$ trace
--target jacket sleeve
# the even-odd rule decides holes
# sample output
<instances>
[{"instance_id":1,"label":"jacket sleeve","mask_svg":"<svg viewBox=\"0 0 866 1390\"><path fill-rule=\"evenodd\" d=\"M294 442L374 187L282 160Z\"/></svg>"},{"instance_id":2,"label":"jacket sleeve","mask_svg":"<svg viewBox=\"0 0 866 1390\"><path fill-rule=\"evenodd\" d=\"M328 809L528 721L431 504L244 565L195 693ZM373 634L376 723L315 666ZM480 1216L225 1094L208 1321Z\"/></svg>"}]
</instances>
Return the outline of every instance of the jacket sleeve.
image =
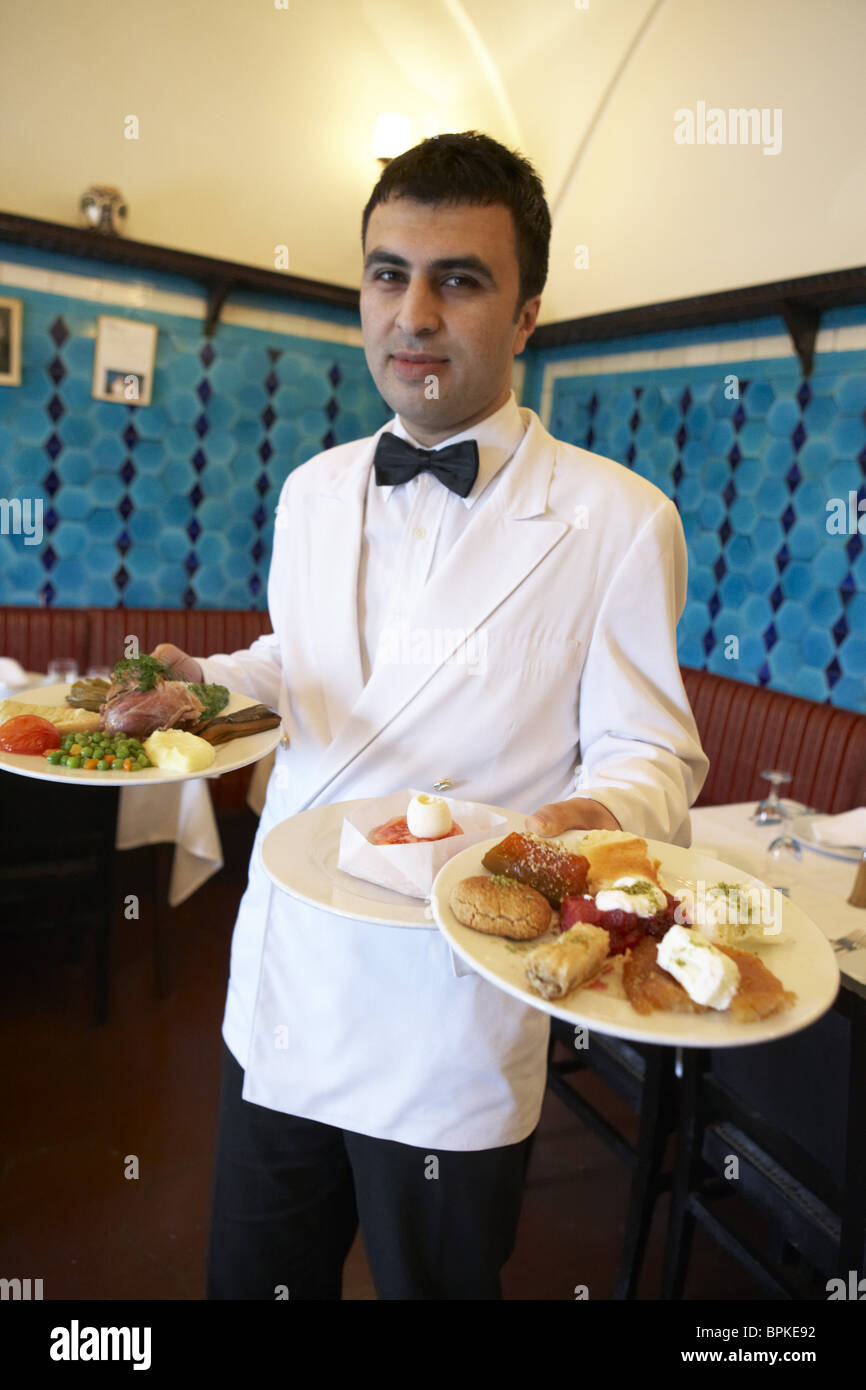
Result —
<instances>
[{"instance_id":1,"label":"jacket sleeve","mask_svg":"<svg viewBox=\"0 0 866 1390\"><path fill-rule=\"evenodd\" d=\"M229 690L246 695L279 711L285 679L279 636L272 632L261 636L246 649L196 658L201 666L205 681L224 684ZM284 594L287 500L291 473L283 485L275 514L272 555L268 583L268 607L272 623L276 627L282 616L278 599Z\"/></svg>"},{"instance_id":2,"label":"jacket sleeve","mask_svg":"<svg viewBox=\"0 0 866 1390\"><path fill-rule=\"evenodd\" d=\"M579 692L580 759L570 796L585 796L604 804L626 830L686 847L692 842L689 809L699 794L709 769L679 669L675 630L685 604L688 562L685 538L678 510L667 498L641 527L622 559L602 601L584 665Z\"/></svg>"}]
</instances>

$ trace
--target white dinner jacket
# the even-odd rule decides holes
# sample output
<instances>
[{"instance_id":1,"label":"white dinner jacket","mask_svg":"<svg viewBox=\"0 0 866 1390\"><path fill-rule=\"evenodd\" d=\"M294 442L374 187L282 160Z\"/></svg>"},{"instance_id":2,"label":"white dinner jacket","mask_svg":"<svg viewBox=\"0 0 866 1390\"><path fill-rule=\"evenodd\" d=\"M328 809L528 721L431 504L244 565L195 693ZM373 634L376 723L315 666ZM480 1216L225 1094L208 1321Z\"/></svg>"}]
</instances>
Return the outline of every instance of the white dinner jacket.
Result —
<instances>
[{"instance_id":1,"label":"white dinner jacket","mask_svg":"<svg viewBox=\"0 0 866 1390\"><path fill-rule=\"evenodd\" d=\"M686 596L687 553L676 506L653 484L613 461L552 438L532 409L520 408L527 430L496 488L478 499L465 530L406 613L390 659L379 660L363 685L358 624L357 580L366 487L378 435L326 450L288 475L277 509L268 596L273 631L245 651L202 659L204 675L279 708L291 745L278 751L235 930L223 1036L245 1070L245 1099L341 1127L430 1148L474 1149L518 1141L535 1127L543 1095L548 1019L472 974L459 973L438 930L390 928L348 920L300 903L272 887L259 862L259 842L275 823L312 806L451 779L454 795L531 812L547 801L585 794L607 805L626 829L686 846L691 838L688 812L709 770L679 673L675 630Z\"/></svg>"}]
</instances>

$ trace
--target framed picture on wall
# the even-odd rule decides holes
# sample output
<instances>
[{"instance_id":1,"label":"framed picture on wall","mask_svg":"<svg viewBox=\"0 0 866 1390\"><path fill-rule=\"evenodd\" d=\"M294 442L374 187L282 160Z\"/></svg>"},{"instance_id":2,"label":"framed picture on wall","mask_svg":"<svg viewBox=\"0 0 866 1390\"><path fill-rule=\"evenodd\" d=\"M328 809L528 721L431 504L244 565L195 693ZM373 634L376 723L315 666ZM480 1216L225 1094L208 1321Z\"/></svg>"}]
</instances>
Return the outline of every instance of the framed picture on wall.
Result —
<instances>
[{"instance_id":1,"label":"framed picture on wall","mask_svg":"<svg viewBox=\"0 0 866 1390\"><path fill-rule=\"evenodd\" d=\"M0 298L0 386L8 386L21 385L21 339L22 305L20 300L9 298Z\"/></svg>"},{"instance_id":2,"label":"framed picture on wall","mask_svg":"<svg viewBox=\"0 0 866 1390\"><path fill-rule=\"evenodd\" d=\"M98 318L92 389L92 398L129 405L147 405L151 403L157 331L156 325L101 314Z\"/></svg>"}]
</instances>

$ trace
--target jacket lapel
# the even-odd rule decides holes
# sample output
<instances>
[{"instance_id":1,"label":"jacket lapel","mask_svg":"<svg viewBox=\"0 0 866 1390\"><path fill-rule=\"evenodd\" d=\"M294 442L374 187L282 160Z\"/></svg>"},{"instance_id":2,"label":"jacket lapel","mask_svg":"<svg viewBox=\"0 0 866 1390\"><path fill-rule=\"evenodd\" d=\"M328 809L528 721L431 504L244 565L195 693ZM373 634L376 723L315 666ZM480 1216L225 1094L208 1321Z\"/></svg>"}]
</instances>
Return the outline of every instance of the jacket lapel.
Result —
<instances>
[{"instance_id":1,"label":"jacket lapel","mask_svg":"<svg viewBox=\"0 0 866 1390\"><path fill-rule=\"evenodd\" d=\"M529 425L497 491L485 504L477 503L465 531L423 589L416 604L403 615L408 639L398 642L393 659L378 660L365 687L362 682L358 625L357 582L366 484L378 434L338 491L316 497L310 525L327 527L328 545L315 545L312 581L322 655L323 690L333 737L311 773L297 810L305 809L375 739L570 529L566 521L545 514L547 494L556 458L556 442L531 410Z\"/></svg>"}]
</instances>

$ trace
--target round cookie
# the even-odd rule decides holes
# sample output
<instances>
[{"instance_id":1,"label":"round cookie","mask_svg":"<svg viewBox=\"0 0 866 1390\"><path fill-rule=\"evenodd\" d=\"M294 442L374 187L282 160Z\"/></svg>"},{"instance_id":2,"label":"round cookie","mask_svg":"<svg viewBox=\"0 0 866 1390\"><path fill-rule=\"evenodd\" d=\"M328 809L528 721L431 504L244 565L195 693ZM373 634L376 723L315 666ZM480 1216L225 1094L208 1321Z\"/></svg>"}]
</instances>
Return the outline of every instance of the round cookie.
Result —
<instances>
[{"instance_id":1,"label":"round cookie","mask_svg":"<svg viewBox=\"0 0 866 1390\"><path fill-rule=\"evenodd\" d=\"M460 923L481 932L517 940L532 940L542 935L550 926L553 911L546 898L534 888L500 875L493 876L479 875L464 879L455 886L451 893L450 908Z\"/></svg>"}]
</instances>

